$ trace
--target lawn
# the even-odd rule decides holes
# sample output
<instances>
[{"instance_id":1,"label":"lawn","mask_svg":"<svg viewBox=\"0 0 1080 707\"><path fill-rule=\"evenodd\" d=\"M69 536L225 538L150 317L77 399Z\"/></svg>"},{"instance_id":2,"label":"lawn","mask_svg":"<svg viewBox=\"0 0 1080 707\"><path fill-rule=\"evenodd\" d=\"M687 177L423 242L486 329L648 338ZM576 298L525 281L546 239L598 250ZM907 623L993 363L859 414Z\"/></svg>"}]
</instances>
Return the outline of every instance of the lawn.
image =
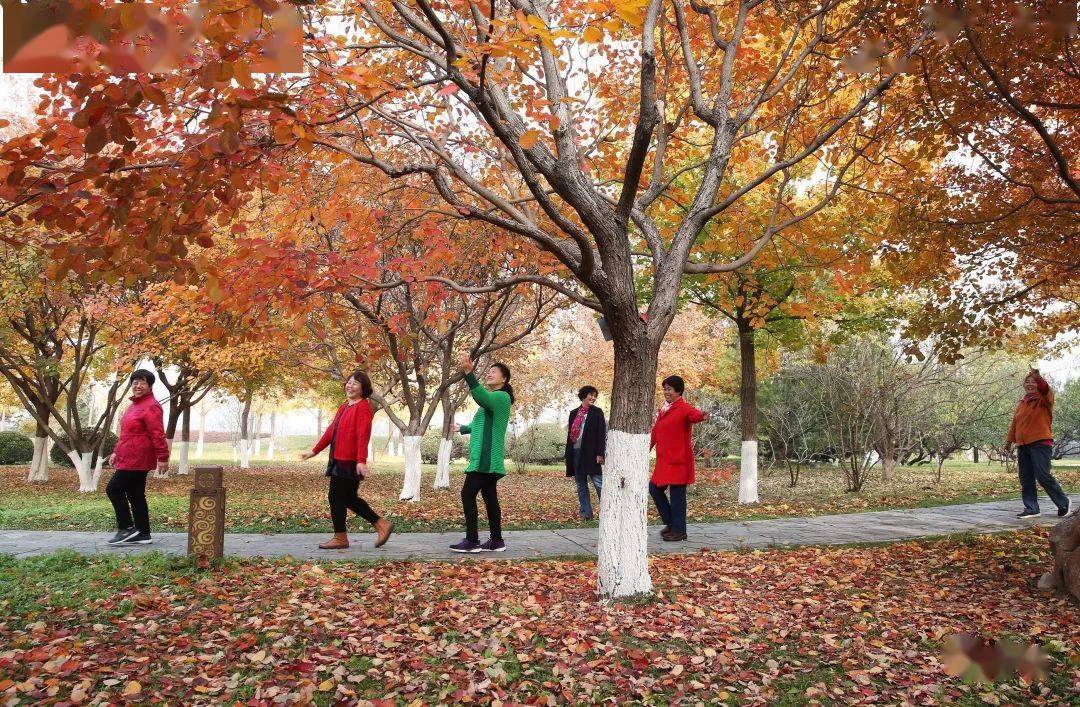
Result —
<instances>
[{"instance_id":1,"label":"lawn","mask_svg":"<svg viewBox=\"0 0 1080 707\"><path fill-rule=\"evenodd\" d=\"M745 519L815 515L1019 497L1017 481L997 465L951 462L946 466L943 483L935 483L931 467L902 468L888 484L874 477L859 494L846 493L838 469L828 466L805 470L797 488L789 488L786 476L779 470L761 479L761 503L750 506L737 504L737 467L729 462L716 469L702 470L689 496L689 516L692 521ZM262 462L250 471L226 466L228 530L235 532L296 532L329 531L324 463L314 459L308 462ZM27 485L22 467L0 467L0 528L105 530L111 527L111 508L104 492L107 472L97 493L79 495L73 470L51 469L51 482ZM463 466L455 464L450 490L433 491L434 467L425 466L421 501L399 502L402 466L401 460L375 462L372 473L362 484L361 493L378 512L393 517L402 531L459 529L461 525L459 490ZM505 528L563 527L585 525L578 518L576 489L560 467L538 467L522 473L514 469L498 485ZM190 476L173 476L167 479L149 479L148 494L153 525L158 530L186 530ZM1080 492L1080 466L1058 466L1055 471L1067 491ZM650 508L652 522L660 522ZM1045 511L1053 506L1045 500Z\"/></svg>"},{"instance_id":2,"label":"lawn","mask_svg":"<svg viewBox=\"0 0 1080 707\"><path fill-rule=\"evenodd\" d=\"M1080 691L1080 609L1064 597L1041 595L1033 585L1047 562L1045 532L1039 530L868 547L701 553L650 559L656 598L606 607L594 601L595 564L584 560L361 564L230 559L217 567L199 568L182 558L57 555L22 560L0 557L0 700L9 705L85 702L193 704L329 704L386 699L385 704L461 703L786 704L1068 704ZM994 684L966 682L947 673L940 656L947 637L963 632L1043 646L1050 656L1046 676L1029 684L1014 676Z\"/></svg>"}]
</instances>

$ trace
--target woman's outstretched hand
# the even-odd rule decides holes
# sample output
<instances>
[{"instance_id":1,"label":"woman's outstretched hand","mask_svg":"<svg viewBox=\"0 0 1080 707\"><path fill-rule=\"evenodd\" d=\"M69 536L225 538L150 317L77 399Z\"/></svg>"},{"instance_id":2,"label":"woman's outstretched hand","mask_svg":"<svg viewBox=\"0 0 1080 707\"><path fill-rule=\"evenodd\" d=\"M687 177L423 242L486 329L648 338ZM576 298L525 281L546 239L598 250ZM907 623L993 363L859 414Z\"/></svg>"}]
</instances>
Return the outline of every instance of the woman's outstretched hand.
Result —
<instances>
[{"instance_id":1,"label":"woman's outstretched hand","mask_svg":"<svg viewBox=\"0 0 1080 707\"><path fill-rule=\"evenodd\" d=\"M468 373L474 371L474 364L468 354L464 354L461 358L459 362L459 367L463 372Z\"/></svg>"},{"instance_id":2,"label":"woman's outstretched hand","mask_svg":"<svg viewBox=\"0 0 1080 707\"><path fill-rule=\"evenodd\" d=\"M305 461L310 459L315 456L315 454L309 451L310 452L305 452L300 454L300 460Z\"/></svg>"},{"instance_id":3,"label":"woman's outstretched hand","mask_svg":"<svg viewBox=\"0 0 1080 707\"><path fill-rule=\"evenodd\" d=\"M452 430L454 433L458 433L460 431L461 425L456 422L452 424Z\"/></svg>"}]
</instances>

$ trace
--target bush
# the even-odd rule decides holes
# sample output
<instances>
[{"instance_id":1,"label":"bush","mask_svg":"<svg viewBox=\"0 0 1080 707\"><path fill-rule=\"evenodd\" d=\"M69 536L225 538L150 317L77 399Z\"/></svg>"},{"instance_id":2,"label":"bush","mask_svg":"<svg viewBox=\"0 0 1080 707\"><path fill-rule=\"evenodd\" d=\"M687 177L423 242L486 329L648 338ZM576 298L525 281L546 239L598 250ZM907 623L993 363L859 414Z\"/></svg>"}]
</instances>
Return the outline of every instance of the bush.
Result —
<instances>
[{"instance_id":1,"label":"bush","mask_svg":"<svg viewBox=\"0 0 1080 707\"><path fill-rule=\"evenodd\" d=\"M60 444L54 444L50 452L50 460L55 464L67 468L73 468L73 464L67 454L61 448ZM107 434L104 447L104 454L106 458L112 453L117 443L118 439L116 435L110 431ZM61 437L65 446L69 445L67 434L62 434Z\"/></svg>"},{"instance_id":2,"label":"bush","mask_svg":"<svg viewBox=\"0 0 1080 707\"><path fill-rule=\"evenodd\" d=\"M430 429L421 437L420 448L421 459L424 464L436 464L439 446L442 435L441 427L437 429ZM452 441L451 460L467 457L468 449L465 439L461 435L453 434Z\"/></svg>"},{"instance_id":3,"label":"bush","mask_svg":"<svg viewBox=\"0 0 1080 707\"><path fill-rule=\"evenodd\" d=\"M0 464L25 464L33 460L33 442L21 432L5 431L0 433Z\"/></svg>"},{"instance_id":4,"label":"bush","mask_svg":"<svg viewBox=\"0 0 1080 707\"><path fill-rule=\"evenodd\" d=\"M566 431L560 423L537 423L525 430L510 446L511 459L520 464L526 463L537 464L555 464L561 462L564 458L565 453Z\"/></svg>"}]
</instances>

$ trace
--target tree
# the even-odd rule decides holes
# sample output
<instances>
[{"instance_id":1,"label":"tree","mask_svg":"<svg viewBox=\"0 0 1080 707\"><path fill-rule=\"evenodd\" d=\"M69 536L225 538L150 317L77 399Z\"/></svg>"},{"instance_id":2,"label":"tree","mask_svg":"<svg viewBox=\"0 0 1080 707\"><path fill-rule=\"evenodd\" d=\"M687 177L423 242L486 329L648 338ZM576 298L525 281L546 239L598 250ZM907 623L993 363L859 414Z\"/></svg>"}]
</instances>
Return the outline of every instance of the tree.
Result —
<instances>
[{"instance_id":1,"label":"tree","mask_svg":"<svg viewBox=\"0 0 1080 707\"><path fill-rule=\"evenodd\" d=\"M333 162L346 158L381 170L393 180L416 189L421 182L445 201L444 217L491 224L515 243L529 243L555 256L561 268L477 284L446 283L469 295L527 282L546 286L604 315L613 337L614 359L608 463L609 492L603 496L598 564L599 596L608 599L652 591L646 562L645 484L658 352L674 316L684 274L734 271L751 261L774 236L812 216L856 178L896 119L886 99L906 57L919 50L929 34L915 14L860 0L806 0L790 3L730 0L716 7L655 0L596 6L575 2L556 5L514 0L481 7L341 1L317 6L310 12L313 49L305 55L316 81L260 86L237 68L253 55L218 16L225 39L199 55L202 92L192 92L190 74L159 81L140 77L107 82L91 71L66 86L63 79L41 81L55 98L46 107L66 116L40 128L55 133L42 142L31 134L8 146L4 197L16 202L48 180L36 218L48 223L95 218L92 241L103 243L126 220L138 225L137 235L102 251L101 260L121 257L151 230L166 263L183 262L186 241L205 236L204 216L217 204L232 210L257 178L266 184L283 173L253 167L262 155L294 150ZM751 248L733 259L715 262L694 251L701 230L755 191L772 200L774 219ZM804 185L790 171L807 160L821 163L822 198L804 208L789 209L789 196ZM168 130L151 130L158 113L145 97L176 111L211 109L189 135L187 123L165 112ZM85 200L64 180L74 173L98 178ZM726 186L732 166L749 160L760 169ZM892 57L866 40L869 29L887 31ZM191 196L162 204L162 184ZM84 262L57 254L58 274ZM53 150L79 156L73 165L51 159ZM134 202L119 214L110 213L120 194ZM637 291L637 273L649 273L644 291ZM118 160L114 140L134 157ZM84 160L79 143L102 156ZM184 224L172 235L164 223Z\"/></svg>"},{"instance_id":2,"label":"tree","mask_svg":"<svg viewBox=\"0 0 1080 707\"><path fill-rule=\"evenodd\" d=\"M1059 389L1055 398L1054 419L1054 446L1053 455L1055 459L1061 459L1066 456L1080 455L1080 378L1074 378L1065 382Z\"/></svg>"},{"instance_id":3,"label":"tree","mask_svg":"<svg viewBox=\"0 0 1080 707\"><path fill-rule=\"evenodd\" d=\"M898 196L896 212L909 238L890 249L890 261L927 287L927 307L911 328L915 339L934 333L940 336L939 350L954 356L966 346L994 344L1025 329L1034 329L1045 342L1059 332L1073 330L1077 316L1076 277L1080 267L1080 180L1077 161L1080 154L1080 74L1076 57L1080 49L1075 8L1066 3L976 3L954 0L930 6L930 15L941 42L924 44L916 72L921 80L920 111L909 112L913 124L903 131L919 144L926 168L914 169L907 182L896 182L890 190Z\"/></svg>"}]
</instances>

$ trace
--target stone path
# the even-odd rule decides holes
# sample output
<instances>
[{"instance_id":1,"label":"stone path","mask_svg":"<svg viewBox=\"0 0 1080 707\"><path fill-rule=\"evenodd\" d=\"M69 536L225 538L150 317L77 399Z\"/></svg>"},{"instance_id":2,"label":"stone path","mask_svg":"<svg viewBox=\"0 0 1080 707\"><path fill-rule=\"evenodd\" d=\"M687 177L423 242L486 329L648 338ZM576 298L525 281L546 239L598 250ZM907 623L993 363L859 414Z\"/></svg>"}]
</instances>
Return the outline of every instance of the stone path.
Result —
<instances>
[{"instance_id":1,"label":"stone path","mask_svg":"<svg viewBox=\"0 0 1080 707\"><path fill-rule=\"evenodd\" d=\"M1023 528L1035 524L1051 525L1059 521L1053 509L1036 519L1020 520L1014 517L1020 507L1019 500L839 515L737 522L691 523L688 529L690 540L678 543L662 542L658 526L650 527L649 553L691 553L703 549L724 550L773 546L830 545L894 541L964 532L989 533ZM318 543L328 538L326 534L226 534L225 553L234 556L292 557L309 559L422 560L535 558L559 556L595 556L597 528L569 528L565 529L505 531L506 552L462 555L450 552L447 547L463 538L463 533L396 533L383 548L374 549L372 533L351 533L351 548L328 552L317 548ZM111 532L0 530L0 553L24 557L47 553L62 548L86 554L158 551L177 554L186 553L186 533L155 533L152 546L112 547L105 543Z\"/></svg>"}]
</instances>

